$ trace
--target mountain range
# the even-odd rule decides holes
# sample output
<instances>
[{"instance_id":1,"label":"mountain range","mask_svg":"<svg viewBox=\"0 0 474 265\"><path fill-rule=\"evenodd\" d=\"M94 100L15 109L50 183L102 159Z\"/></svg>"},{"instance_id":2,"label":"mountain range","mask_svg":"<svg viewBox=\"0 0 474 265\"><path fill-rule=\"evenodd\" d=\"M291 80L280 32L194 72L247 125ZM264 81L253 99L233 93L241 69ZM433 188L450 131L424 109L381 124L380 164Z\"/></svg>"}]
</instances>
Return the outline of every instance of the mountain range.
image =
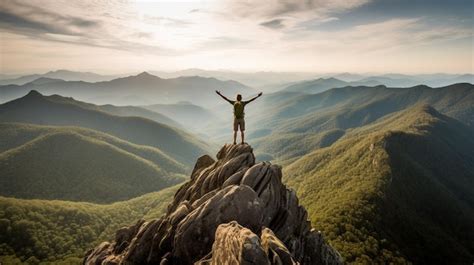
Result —
<instances>
[{"instance_id":1,"label":"mountain range","mask_svg":"<svg viewBox=\"0 0 474 265\"><path fill-rule=\"evenodd\" d=\"M457 83L474 83L474 75L470 73L460 74L446 74L442 73L426 74L395 74L353 73L328 73L324 74L320 73L302 72L258 72L250 73L222 70L186 69L179 71L172 72L154 71L153 73L166 78L173 78L181 76L194 76L215 77L224 80L234 80L268 92L273 92L277 89L301 82L308 82L307 80L323 78L322 79L334 78L347 82L357 82L361 85L366 84L373 84L377 83L392 87L409 87L419 85L424 85L436 87L451 85Z\"/></svg>"},{"instance_id":2,"label":"mountain range","mask_svg":"<svg viewBox=\"0 0 474 265\"><path fill-rule=\"evenodd\" d=\"M144 72L138 75L119 78L108 81L98 82L93 83L82 81L66 81L59 79L45 78L43 77L22 85L12 85L0 86L0 97L3 102L17 98L25 94L31 90L36 90L45 94L59 94L63 96L73 97L80 100L100 104L133 105L144 105L162 103L174 103L182 101L188 101L198 105L207 106L216 105L217 100L214 91L219 90L223 93L229 95L235 95L239 93L246 95L251 95L257 93L253 89L235 81L223 81L213 78L207 78L196 76L165 79Z\"/></svg>"},{"instance_id":3,"label":"mountain range","mask_svg":"<svg viewBox=\"0 0 474 265\"><path fill-rule=\"evenodd\" d=\"M351 85L384 85L390 87L410 87L418 85L425 85L433 87L447 86L457 83L474 83L474 75L469 73L461 74L445 74L441 73L429 74L396 74L350 73L329 73L325 74L306 72L266 72L262 71L258 72L242 72L223 70L186 69L182 70L169 72L163 71L150 71L150 73L167 79L175 79L181 77L194 77L198 76L206 78L216 78L225 81L236 81L265 92L274 92L299 83L307 83L319 79L336 79L348 83L355 82ZM57 79L68 81L101 82L123 77L136 75L137 74L104 75L88 72L78 72L66 70L55 70L43 74L17 75L0 75L0 85L23 85L40 78ZM103 104L112 102L103 101L99 103ZM130 102L127 104L138 104ZM176 103L174 102L164 102L167 103Z\"/></svg>"},{"instance_id":4,"label":"mountain range","mask_svg":"<svg viewBox=\"0 0 474 265\"><path fill-rule=\"evenodd\" d=\"M226 246L237 246L231 237L225 239L223 232L198 245L186 236L209 232L201 224L216 219L216 231L243 231L233 235L250 235L261 242L269 236L252 227L259 211L273 218L268 224L280 248L276 255L289 261L304 252L298 247L309 230L307 218L328 242L331 248L325 248L337 261L340 253L344 262L360 264L467 264L474 260L474 209L474 140L474 84L460 83L436 88L420 85L405 88L399 87L354 85L361 76L346 74L341 77L355 80L341 82L333 77L292 84L293 88L267 94L246 109L247 139L254 145L225 146L217 155L217 162L207 156L198 158L187 184L169 187L183 180L183 174L189 173L196 158L215 149L216 134L209 133L205 141L195 134L195 129L229 133L229 127L214 128L215 123L223 123L220 111L226 103L183 102L183 94L174 104L143 104L132 106L97 105L58 95L46 96L32 90L25 96L0 105L0 140L0 171L9 173L1 181L0 195L17 198L0 197L0 262L61 262L78 264L86 249L97 245L95 252L88 252L87 258L129 259L156 261L157 257L178 261L181 257L216 263L220 254L244 250ZM255 191L264 206L249 214L233 215L248 198L231 199L248 185ZM143 74L130 79L117 79L117 92L130 86L135 78L154 81L159 77ZM248 231L224 218L225 214L248 221ZM44 78L35 80L36 85L45 89L58 81ZM268 245L254 245L264 250L266 258L274 257ZM281 223L289 216L298 216L298 223ZM227 243L225 248L211 247L213 240ZM255 159L272 160L283 168L266 162L254 164ZM393 74L384 76L391 79L403 79L407 76ZM98 203L54 201L48 199L84 201ZM296 234L288 234L284 227L293 227ZM282 184L294 189L296 193L280 188ZM435 75L424 78L448 78L452 76ZM169 236L177 237L180 243L177 247ZM299 206L308 211L294 213ZM288 206L296 201L295 209ZM236 185L235 191L226 190Z\"/></svg>"},{"instance_id":5,"label":"mountain range","mask_svg":"<svg viewBox=\"0 0 474 265\"><path fill-rule=\"evenodd\" d=\"M55 71L50 71L46 73L42 74L34 74L21 76L17 76L13 77L7 76L0 79L0 85L23 85L27 83L31 82L37 79L41 78L60 79L68 81L77 81L94 82L107 81L120 77L117 75L102 75L90 72L80 72L65 70L57 70Z\"/></svg>"},{"instance_id":6,"label":"mountain range","mask_svg":"<svg viewBox=\"0 0 474 265\"><path fill-rule=\"evenodd\" d=\"M263 106L254 114L255 118L249 128L259 128L249 135L250 139L254 139L256 148L259 153L275 154L277 159L290 159L310 151L315 147L329 146L347 131L360 126L366 125L388 114L419 104L429 104L442 113L459 120L472 127L474 123L474 84L462 83L440 88L432 88L425 86L419 86L408 88L389 88L384 86L368 87L363 86L335 88L318 94L308 94L292 92L279 92L268 95L263 100Z\"/></svg>"},{"instance_id":7,"label":"mountain range","mask_svg":"<svg viewBox=\"0 0 474 265\"><path fill-rule=\"evenodd\" d=\"M146 145L157 148L170 157L179 162L189 166L196 157L208 150L208 145L194 136L182 130L144 118L131 116L125 117L113 115L102 111L98 111L95 107L89 107L72 99L67 99L58 95L52 96L44 96L36 91L32 91L23 97L0 105L0 122L15 122L36 124L41 125L74 126L82 127L103 132L138 145Z\"/></svg>"},{"instance_id":8,"label":"mountain range","mask_svg":"<svg viewBox=\"0 0 474 265\"><path fill-rule=\"evenodd\" d=\"M300 92L312 94L315 94L323 92L333 88L336 88L350 86L375 86L384 84L378 81L369 79L369 80L356 81L348 82L344 81L334 78L318 78L320 79L299 82L295 84L288 86L281 91L288 92Z\"/></svg>"},{"instance_id":9,"label":"mountain range","mask_svg":"<svg viewBox=\"0 0 474 265\"><path fill-rule=\"evenodd\" d=\"M224 80L234 80L253 87L260 89L258 90L269 91L273 90L277 87L282 87L291 82L297 82L314 77L315 73L303 72L281 72L261 71L253 73L249 72L242 72L223 70L208 70L192 68L173 72L157 71L152 71L152 73L165 78L176 78L182 76L193 76L212 77Z\"/></svg>"}]
</instances>

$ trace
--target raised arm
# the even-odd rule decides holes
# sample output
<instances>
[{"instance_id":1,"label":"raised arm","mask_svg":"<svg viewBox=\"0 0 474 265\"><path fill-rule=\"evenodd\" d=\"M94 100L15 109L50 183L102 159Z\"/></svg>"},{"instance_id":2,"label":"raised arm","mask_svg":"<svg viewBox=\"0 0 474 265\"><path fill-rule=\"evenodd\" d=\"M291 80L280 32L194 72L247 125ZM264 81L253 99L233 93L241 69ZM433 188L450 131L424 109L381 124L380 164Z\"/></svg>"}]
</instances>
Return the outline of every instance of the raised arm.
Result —
<instances>
[{"instance_id":1,"label":"raised arm","mask_svg":"<svg viewBox=\"0 0 474 265\"><path fill-rule=\"evenodd\" d=\"M258 95L251 99L243 102L246 104L247 104L253 101L259 97L262 96L263 93L261 91Z\"/></svg>"},{"instance_id":2,"label":"raised arm","mask_svg":"<svg viewBox=\"0 0 474 265\"><path fill-rule=\"evenodd\" d=\"M225 100L229 102L231 104L235 103L229 99L220 93L221 92L216 90L216 93L220 96Z\"/></svg>"}]
</instances>

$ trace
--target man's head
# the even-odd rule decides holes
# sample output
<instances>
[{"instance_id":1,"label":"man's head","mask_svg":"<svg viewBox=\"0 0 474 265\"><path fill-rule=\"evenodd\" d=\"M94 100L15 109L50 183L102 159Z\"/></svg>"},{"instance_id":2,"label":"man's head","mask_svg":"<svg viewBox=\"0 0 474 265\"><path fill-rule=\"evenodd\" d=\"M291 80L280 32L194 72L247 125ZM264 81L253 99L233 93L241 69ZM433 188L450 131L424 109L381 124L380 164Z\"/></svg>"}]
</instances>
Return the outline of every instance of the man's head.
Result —
<instances>
[{"instance_id":1,"label":"man's head","mask_svg":"<svg viewBox=\"0 0 474 265\"><path fill-rule=\"evenodd\" d=\"M242 98L241 94L237 94L236 99L238 100L236 101L241 101L242 99Z\"/></svg>"}]
</instances>

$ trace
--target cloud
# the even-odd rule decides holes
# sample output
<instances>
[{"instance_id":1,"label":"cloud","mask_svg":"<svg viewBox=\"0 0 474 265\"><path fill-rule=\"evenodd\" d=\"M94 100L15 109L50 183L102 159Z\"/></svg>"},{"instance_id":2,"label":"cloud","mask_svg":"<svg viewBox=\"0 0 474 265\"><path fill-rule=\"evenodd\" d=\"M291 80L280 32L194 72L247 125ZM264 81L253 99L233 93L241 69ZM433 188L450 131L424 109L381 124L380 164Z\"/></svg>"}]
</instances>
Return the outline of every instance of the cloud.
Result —
<instances>
[{"instance_id":1,"label":"cloud","mask_svg":"<svg viewBox=\"0 0 474 265\"><path fill-rule=\"evenodd\" d=\"M369 2L369 0L265 0L253 1L233 0L229 0L226 2L228 8L238 15L244 17L254 17L271 19L272 18L284 16L292 16L296 14L311 13L316 16L319 16L333 12L340 12L357 7Z\"/></svg>"},{"instance_id":2,"label":"cloud","mask_svg":"<svg viewBox=\"0 0 474 265\"><path fill-rule=\"evenodd\" d=\"M55 29L46 24L29 20L29 19L10 13L4 11L0 11L0 27L4 29L19 30L23 30L47 32L56 32L59 31Z\"/></svg>"},{"instance_id":3,"label":"cloud","mask_svg":"<svg viewBox=\"0 0 474 265\"><path fill-rule=\"evenodd\" d=\"M145 15L143 19L146 23L153 24L161 24L166 26L179 27L185 27L193 24L195 24L191 22L183 19L169 18L171 17L155 16Z\"/></svg>"},{"instance_id":4,"label":"cloud","mask_svg":"<svg viewBox=\"0 0 474 265\"><path fill-rule=\"evenodd\" d=\"M335 19L335 16L364 5L373 0L263 0L255 1L233 0L226 0L222 6L220 11L226 13L226 18L235 17L235 19L242 19L252 21L258 25L273 29L284 29L289 30L300 27L299 24L309 21L314 24L318 24Z\"/></svg>"},{"instance_id":5,"label":"cloud","mask_svg":"<svg viewBox=\"0 0 474 265\"><path fill-rule=\"evenodd\" d=\"M209 49L237 49L243 46L248 45L252 43L252 41L248 39L239 38L224 36L216 36L218 37L213 37L207 40L206 40L199 44L195 48L193 52L198 52L204 48Z\"/></svg>"},{"instance_id":6,"label":"cloud","mask_svg":"<svg viewBox=\"0 0 474 265\"><path fill-rule=\"evenodd\" d=\"M101 1L87 0L81 1L59 0L2 0L0 4L0 29L8 50L4 49L1 55L13 62L13 54L25 62L26 54L36 58L67 58L70 50L94 51L105 57L92 58L90 64L111 60L109 54L120 54L123 63L133 61L138 65L149 58L155 58L148 63L162 67L164 60L174 67L224 67L231 66L273 69L277 67L288 69L311 69L319 67L346 67L346 58L354 69L366 63L366 59L374 57L374 65L381 61L382 55L393 54L394 65L397 60L411 62L416 53L428 53L429 49L421 49L421 44L432 49L434 58L449 57L448 46L459 39L472 37L472 17L456 16L456 12L441 16L441 6L453 4L439 0L433 0L439 4L435 11L418 14L429 2L417 1L420 9L408 12L412 1L400 0L406 4L401 5L390 0L230 0L188 1ZM471 50L457 44L456 49L467 55ZM469 9L470 5L459 5L458 9ZM35 50L39 43L42 48L41 52ZM23 48L21 43L33 43ZM61 54L56 50L62 47ZM462 45L468 42L462 39Z\"/></svg>"},{"instance_id":7,"label":"cloud","mask_svg":"<svg viewBox=\"0 0 474 265\"><path fill-rule=\"evenodd\" d=\"M18 30L31 33L46 33L76 35L83 35L83 30L99 26L100 22L95 20L90 20L79 17L68 15L63 15L49 11L37 6L33 6L29 4L20 2L7 1L0 6L0 27L7 30L13 31Z\"/></svg>"},{"instance_id":8,"label":"cloud","mask_svg":"<svg viewBox=\"0 0 474 265\"><path fill-rule=\"evenodd\" d=\"M328 53L335 52L343 54L359 55L380 53L381 54L394 51L402 51L424 45L434 45L439 42L448 41L472 37L473 33L470 29L447 26L439 26L435 27L425 22L423 18L401 18L360 25L342 30L329 32L313 30L304 30L293 33L285 38L289 42L294 44L290 47L308 51L324 51Z\"/></svg>"},{"instance_id":9,"label":"cloud","mask_svg":"<svg viewBox=\"0 0 474 265\"><path fill-rule=\"evenodd\" d=\"M260 23L261 26L267 27L273 29L280 29L284 27L283 21L285 21L282 19L275 19Z\"/></svg>"},{"instance_id":10,"label":"cloud","mask_svg":"<svg viewBox=\"0 0 474 265\"><path fill-rule=\"evenodd\" d=\"M5 1L0 7L0 29L16 34L20 34L30 38L39 40L57 42L104 48L138 52L160 52L165 49L157 45L144 43L143 40L151 39L152 33L139 30L128 30L126 26L115 23L119 21L124 24L128 21L121 21L125 16L119 17L113 16L107 13L100 13L105 16L96 16L93 11L98 11L96 6L86 6L91 9L90 14L95 17L90 18L81 11L84 7L71 5L72 11L61 13L56 12L47 4L53 4L53 9L56 2L44 2L45 8L22 1ZM183 24L181 21L168 19L166 23ZM172 54L171 50L166 52ZM121 34L112 34L118 32ZM104 19L112 19L107 21Z\"/></svg>"}]
</instances>

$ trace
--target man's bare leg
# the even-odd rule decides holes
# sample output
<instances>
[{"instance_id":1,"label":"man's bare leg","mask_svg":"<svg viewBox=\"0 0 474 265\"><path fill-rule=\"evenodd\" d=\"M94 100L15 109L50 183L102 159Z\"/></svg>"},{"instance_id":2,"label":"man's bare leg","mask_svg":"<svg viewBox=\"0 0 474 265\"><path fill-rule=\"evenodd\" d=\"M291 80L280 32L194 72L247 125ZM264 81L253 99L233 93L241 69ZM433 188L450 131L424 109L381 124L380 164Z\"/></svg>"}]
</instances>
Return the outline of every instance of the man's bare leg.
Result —
<instances>
[{"instance_id":1,"label":"man's bare leg","mask_svg":"<svg viewBox=\"0 0 474 265\"><path fill-rule=\"evenodd\" d=\"M241 130L241 143L244 144L244 131Z\"/></svg>"},{"instance_id":2,"label":"man's bare leg","mask_svg":"<svg viewBox=\"0 0 474 265\"><path fill-rule=\"evenodd\" d=\"M233 138L233 144L236 144L237 131L234 131Z\"/></svg>"}]
</instances>

